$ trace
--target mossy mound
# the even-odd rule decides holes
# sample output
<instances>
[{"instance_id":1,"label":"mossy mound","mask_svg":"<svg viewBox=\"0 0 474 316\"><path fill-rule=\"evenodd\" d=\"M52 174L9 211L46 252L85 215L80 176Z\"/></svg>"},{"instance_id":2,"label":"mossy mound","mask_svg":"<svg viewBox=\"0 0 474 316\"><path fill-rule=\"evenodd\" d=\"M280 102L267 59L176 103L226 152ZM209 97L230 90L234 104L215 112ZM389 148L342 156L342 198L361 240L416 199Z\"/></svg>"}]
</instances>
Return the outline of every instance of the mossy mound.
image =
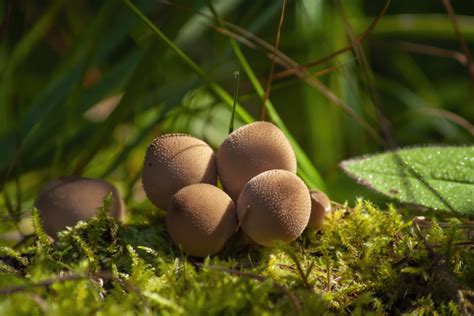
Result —
<instances>
[{"instance_id":1,"label":"mossy mound","mask_svg":"<svg viewBox=\"0 0 474 316\"><path fill-rule=\"evenodd\" d=\"M94 218L60 234L56 242L51 243L40 227L37 212L33 214L36 230L35 238L15 249L4 247L0 249L0 315L62 314L97 314L102 315L133 314L212 315L235 314L281 315L302 314L306 315L368 313L459 314L472 312L472 285L474 281L474 253L468 241L470 228L454 219L446 222L405 220L393 207L381 210L367 202L359 201L354 208L340 206L328 219L323 231L306 233L294 243L273 248L265 248L246 244L240 233L233 237L225 250L218 256L201 260L188 257L174 247L165 229L164 213L148 218L148 223L121 225L107 214L106 207Z\"/></svg>"}]
</instances>

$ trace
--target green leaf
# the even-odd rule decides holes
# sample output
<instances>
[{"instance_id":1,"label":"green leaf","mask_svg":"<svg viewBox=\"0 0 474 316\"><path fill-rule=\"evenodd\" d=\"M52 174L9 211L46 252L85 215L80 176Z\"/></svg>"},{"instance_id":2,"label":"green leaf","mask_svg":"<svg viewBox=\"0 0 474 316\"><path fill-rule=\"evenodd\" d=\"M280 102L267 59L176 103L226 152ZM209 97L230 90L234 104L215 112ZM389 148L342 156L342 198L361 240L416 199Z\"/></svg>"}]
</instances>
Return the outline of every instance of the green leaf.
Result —
<instances>
[{"instance_id":1,"label":"green leaf","mask_svg":"<svg viewBox=\"0 0 474 316\"><path fill-rule=\"evenodd\" d=\"M434 146L405 149L352 160L347 160L341 163L341 167L352 177L362 184L377 191L403 202L420 205L437 210L441 210L470 215L474 215L474 146L462 147L442 147Z\"/></svg>"}]
</instances>

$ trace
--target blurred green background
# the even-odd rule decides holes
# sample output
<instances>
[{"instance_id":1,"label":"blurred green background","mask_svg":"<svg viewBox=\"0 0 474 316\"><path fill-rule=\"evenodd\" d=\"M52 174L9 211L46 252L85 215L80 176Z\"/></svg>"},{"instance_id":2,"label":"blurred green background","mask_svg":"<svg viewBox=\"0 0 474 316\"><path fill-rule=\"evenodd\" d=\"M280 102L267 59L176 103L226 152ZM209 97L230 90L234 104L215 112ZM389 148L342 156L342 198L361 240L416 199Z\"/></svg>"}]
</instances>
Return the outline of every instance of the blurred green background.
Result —
<instances>
[{"instance_id":1,"label":"blurred green background","mask_svg":"<svg viewBox=\"0 0 474 316\"><path fill-rule=\"evenodd\" d=\"M0 231L13 229L30 211L35 194L46 182L56 177L73 174L104 178L118 186L132 212L153 208L143 194L140 180L143 157L147 144L159 134L173 132L187 132L207 141L216 149L227 134L232 107L209 89L209 85L154 33L121 1L7 1L0 2L1 31L0 38L0 211ZM380 132L380 124L375 115L377 108L387 119L396 145L400 147L429 144L473 144L474 83L469 76L466 60L442 2L430 0L417 1L399 0L391 3L386 13L360 47L362 51L348 50L309 69L328 89L325 94L298 76L275 77L269 97L283 121L321 175L330 196L335 201L352 203L356 197L363 196L383 204L386 200L356 184L343 173L337 165L344 159L382 151L384 147L369 134L367 126ZM233 49L228 36L219 31L207 1L138 1L132 1L158 28L193 60L207 76L232 96L236 88L235 70L240 72L239 103L258 120L262 99L253 87ZM382 10L386 1L363 0L301 0L287 1L279 49L299 64L314 62L350 44L351 38L363 34ZM275 40L282 5L280 1L216 0L211 2L221 18L272 44ZM236 36L245 58L264 88L270 70L271 60L268 53L251 39L243 39L237 28L225 24ZM452 1L459 26L470 48L474 50L474 1ZM327 91L331 92L348 108L343 109L328 98ZM276 65L275 74L286 69ZM370 91L375 91L375 105ZM366 58L368 66L360 62ZM243 124L237 116L237 125Z\"/></svg>"}]
</instances>

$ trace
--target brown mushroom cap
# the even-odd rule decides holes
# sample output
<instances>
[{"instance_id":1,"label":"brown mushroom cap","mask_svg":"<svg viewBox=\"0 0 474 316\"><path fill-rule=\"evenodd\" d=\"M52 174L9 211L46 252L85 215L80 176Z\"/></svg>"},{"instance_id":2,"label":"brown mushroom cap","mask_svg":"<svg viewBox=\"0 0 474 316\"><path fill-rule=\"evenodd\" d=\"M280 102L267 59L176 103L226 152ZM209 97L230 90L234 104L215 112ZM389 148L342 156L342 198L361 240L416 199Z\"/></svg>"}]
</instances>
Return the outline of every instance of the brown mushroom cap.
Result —
<instances>
[{"instance_id":1,"label":"brown mushroom cap","mask_svg":"<svg viewBox=\"0 0 474 316\"><path fill-rule=\"evenodd\" d=\"M102 180L85 178L69 177L51 181L43 188L37 196L34 205L40 212L43 222L44 229L50 236L54 236L57 232L62 230L67 226L73 226L79 221L88 219L97 214L97 210L103 206L103 201L107 194L112 193L112 199L110 207L110 214L117 219L122 219L124 212L124 208L122 200L116 188L112 185Z\"/></svg>"},{"instance_id":2,"label":"brown mushroom cap","mask_svg":"<svg viewBox=\"0 0 474 316\"><path fill-rule=\"evenodd\" d=\"M192 184L201 183L207 183L215 185L217 182L217 176L215 155L211 147L203 141L189 135L181 134L166 134L154 139L147 149L144 164L142 178L143 187L148 198L159 208L164 209L169 205L172 196L182 188Z\"/></svg>"},{"instance_id":3,"label":"brown mushroom cap","mask_svg":"<svg viewBox=\"0 0 474 316\"><path fill-rule=\"evenodd\" d=\"M271 123L265 122L257 122L243 126L236 130L228 136L222 144L217 154L217 159L218 173L226 192L230 195L233 200L237 201L240 193L246 183L255 176L265 171L275 169L281 169L296 173L297 167L296 157L290 144L281 130Z\"/></svg>"},{"instance_id":4,"label":"brown mushroom cap","mask_svg":"<svg viewBox=\"0 0 474 316\"><path fill-rule=\"evenodd\" d=\"M237 225L237 218L234 203L226 193L214 186L200 183L188 186L180 190L173 196L168 210L166 219L168 232L176 244L181 246L184 251L193 256L197 256L202 257L214 254L220 251L235 230Z\"/></svg>"},{"instance_id":5,"label":"brown mushroom cap","mask_svg":"<svg viewBox=\"0 0 474 316\"><path fill-rule=\"evenodd\" d=\"M307 228L311 230L317 230L322 228L324 221L325 216L331 211L331 204L329 199L325 193L315 190L310 190L311 202L311 215L308 223Z\"/></svg>"},{"instance_id":6,"label":"brown mushroom cap","mask_svg":"<svg viewBox=\"0 0 474 316\"><path fill-rule=\"evenodd\" d=\"M245 186L241 193L237 203L237 210L239 222L244 232L255 242L264 246L272 246L273 242L279 240L287 243L292 241L299 237L307 225L310 216L311 208L311 199L308 190L302 180L293 173L285 170L271 170L260 174L251 179Z\"/></svg>"}]
</instances>

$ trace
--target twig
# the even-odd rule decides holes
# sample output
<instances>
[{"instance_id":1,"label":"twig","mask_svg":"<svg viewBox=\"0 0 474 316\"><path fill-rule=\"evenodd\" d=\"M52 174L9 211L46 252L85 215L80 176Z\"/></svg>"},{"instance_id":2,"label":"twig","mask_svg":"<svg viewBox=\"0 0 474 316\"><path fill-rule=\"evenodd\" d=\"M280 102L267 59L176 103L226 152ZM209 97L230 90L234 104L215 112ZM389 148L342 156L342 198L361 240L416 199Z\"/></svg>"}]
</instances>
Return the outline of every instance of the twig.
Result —
<instances>
[{"instance_id":1,"label":"twig","mask_svg":"<svg viewBox=\"0 0 474 316\"><path fill-rule=\"evenodd\" d=\"M385 149L390 150L400 170L400 174L406 175L406 171L426 188L449 210L456 216L460 216L457 211L446 198L427 181L411 166L406 163L398 153L396 150L397 146L391 130L389 122L380 109L377 92L375 87L373 75L369 64L363 51L359 45L355 45L354 48L356 55L364 74L375 113L377 121L385 141L384 144ZM352 41L353 38L353 31L350 23L345 13L341 0L336 1L340 8L347 32ZM404 177L404 183L407 187L411 187L411 185ZM391 0L387 0L385 8L387 8ZM411 188L407 188L408 193Z\"/></svg>"},{"instance_id":2,"label":"twig","mask_svg":"<svg viewBox=\"0 0 474 316\"><path fill-rule=\"evenodd\" d=\"M228 30L222 27L218 27L213 25L210 25L211 28L220 33L239 42L244 45L252 49L259 49L259 47L253 42L238 34ZM356 59L353 59L346 62L320 70L311 73L309 71L306 77L319 77L326 74L339 69ZM270 52L266 56L270 59L274 58L275 62L287 68L290 67L287 61L278 51L274 54ZM285 74L283 70L273 75L272 83L278 80L282 80L290 76L290 74Z\"/></svg>"},{"instance_id":3,"label":"twig","mask_svg":"<svg viewBox=\"0 0 474 316\"><path fill-rule=\"evenodd\" d=\"M386 41L380 42L377 41L373 43L377 46L384 46L386 45L392 47L400 48L406 51L421 54L434 56L439 57L450 58L455 60L464 66L467 65L467 59L465 55L457 51L437 47L423 44L404 41L398 41L388 42Z\"/></svg>"},{"instance_id":4,"label":"twig","mask_svg":"<svg viewBox=\"0 0 474 316\"><path fill-rule=\"evenodd\" d=\"M287 76L296 74L300 71L305 70L330 60L339 55L345 52L352 50L355 46L359 45L364 42L376 27L381 19L385 14L391 2L387 0L382 10L372 22L365 32L355 38L349 45L337 50L334 52L315 61L309 63L296 66L276 74L283 78Z\"/></svg>"},{"instance_id":5,"label":"twig","mask_svg":"<svg viewBox=\"0 0 474 316\"><path fill-rule=\"evenodd\" d=\"M272 53L271 63L269 76L266 85L265 94L262 103L260 114L260 120L266 120L266 103L269 98L270 94L271 84L273 79L275 63L275 57L276 57L275 53L279 46L280 40L281 30L285 16L286 0L282 0L282 6L280 18L277 31L275 42Z\"/></svg>"},{"instance_id":6,"label":"twig","mask_svg":"<svg viewBox=\"0 0 474 316\"><path fill-rule=\"evenodd\" d=\"M423 109L423 111L432 115L443 118L452 122L463 128L469 132L470 134L474 136L474 125L469 122L468 120L461 116L455 113L446 110L434 108L425 108L427 109Z\"/></svg>"},{"instance_id":7,"label":"twig","mask_svg":"<svg viewBox=\"0 0 474 316\"><path fill-rule=\"evenodd\" d=\"M294 74L313 88L317 90L331 102L335 105L339 107L355 120L358 124L362 126L373 139L380 144L384 144L384 140L380 137L375 129L360 116L347 104L342 100L331 90L307 70L302 70ZM260 46L268 51L273 51L273 46L257 36L236 25L226 22L225 23L226 25L250 39L254 40ZM276 52L278 58L275 58L275 61L286 68L297 67L299 64L278 49ZM239 36L235 35L234 39L239 40Z\"/></svg>"},{"instance_id":8,"label":"twig","mask_svg":"<svg viewBox=\"0 0 474 316\"><path fill-rule=\"evenodd\" d=\"M274 51L276 56L275 61L287 69L293 68L298 69L294 74L326 97L330 102L339 107L355 120L358 124L362 126L373 139L379 144L383 144L384 140L380 136L374 128L361 117L347 104L336 95L325 85L300 65L278 49ZM233 34L234 39L235 39L241 43L252 48L256 48L255 44L249 41L249 39L256 43L261 47L270 52L274 50L274 46L254 34L235 24L222 20L223 24L228 27L239 34L234 33L228 30L222 31L225 35ZM162 4L175 6L181 9L187 10L205 17L212 20L214 18L208 14L190 9L185 6L173 4L167 1L161 1ZM364 39L375 27L380 17L384 14L384 10L383 9L366 31ZM350 50L353 46L349 46L345 51ZM341 51L330 58L332 58L343 52ZM244 36L244 37L237 35L240 34ZM214 28L217 30L220 28Z\"/></svg>"},{"instance_id":9,"label":"twig","mask_svg":"<svg viewBox=\"0 0 474 316\"><path fill-rule=\"evenodd\" d=\"M450 0L443 0L443 4L451 20L455 34L458 39L460 43L461 49L463 53L467 60L467 69L473 85L474 85L474 65L471 53L467 44L464 37L463 33L460 31L458 21L456 15L452 6Z\"/></svg>"}]
</instances>

